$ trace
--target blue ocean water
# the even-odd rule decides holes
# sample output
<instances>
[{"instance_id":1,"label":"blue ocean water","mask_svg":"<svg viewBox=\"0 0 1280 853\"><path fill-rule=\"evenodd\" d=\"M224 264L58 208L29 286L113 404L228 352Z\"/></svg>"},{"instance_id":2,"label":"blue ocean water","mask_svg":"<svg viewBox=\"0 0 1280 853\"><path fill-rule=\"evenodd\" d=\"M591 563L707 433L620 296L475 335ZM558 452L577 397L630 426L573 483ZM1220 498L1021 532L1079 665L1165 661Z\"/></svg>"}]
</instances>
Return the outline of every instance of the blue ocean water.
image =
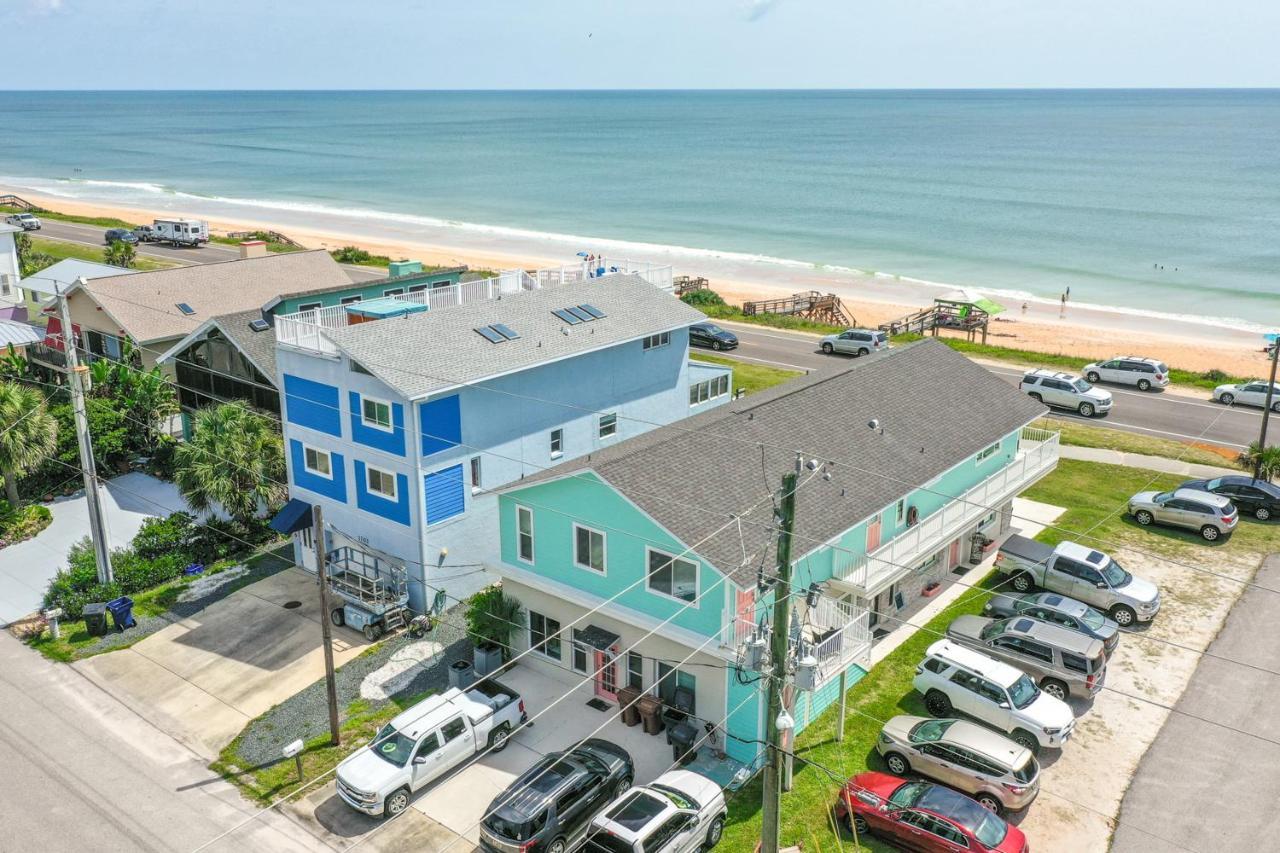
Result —
<instances>
[{"instance_id":1,"label":"blue ocean water","mask_svg":"<svg viewBox=\"0 0 1280 853\"><path fill-rule=\"evenodd\" d=\"M1055 298L1068 286L1074 300L1194 315L1280 322L1280 90L1108 91L492 92L410 92L0 93L0 184L36 186L81 198L149 203L162 194L185 194L235 201L266 220L271 209L356 211L660 244L875 271Z\"/></svg>"}]
</instances>

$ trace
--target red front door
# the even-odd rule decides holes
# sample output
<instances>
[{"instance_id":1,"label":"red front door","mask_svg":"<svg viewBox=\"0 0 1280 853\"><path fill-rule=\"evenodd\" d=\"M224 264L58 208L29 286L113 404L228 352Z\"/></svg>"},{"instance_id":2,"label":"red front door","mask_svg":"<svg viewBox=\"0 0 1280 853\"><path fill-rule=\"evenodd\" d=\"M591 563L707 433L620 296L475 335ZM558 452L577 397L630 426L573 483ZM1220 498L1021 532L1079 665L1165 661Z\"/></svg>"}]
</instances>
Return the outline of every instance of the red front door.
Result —
<instances>
[{"instance_id":1,"label":"red front door","mask_svg":"<svg viewBox=\"0 0 1280 853\"><path fill-rule=\"evenodd\" d=\"M960 564L960 556L961 540L958 538L952 542L950 550L950 563L949 568L954 568Z\"/></svg>"},{"instance_id":2,"label":"red front door","mask_svg":"<svg viewBox=\"0 0 1280 853\"><path fill-rule=\"evenodd\" d=\"M594 688L595 695L611 701L617 701L617 647L615 646L606 651L594 650L594 663L595 667Z\"/></svg>"}]
</instances>

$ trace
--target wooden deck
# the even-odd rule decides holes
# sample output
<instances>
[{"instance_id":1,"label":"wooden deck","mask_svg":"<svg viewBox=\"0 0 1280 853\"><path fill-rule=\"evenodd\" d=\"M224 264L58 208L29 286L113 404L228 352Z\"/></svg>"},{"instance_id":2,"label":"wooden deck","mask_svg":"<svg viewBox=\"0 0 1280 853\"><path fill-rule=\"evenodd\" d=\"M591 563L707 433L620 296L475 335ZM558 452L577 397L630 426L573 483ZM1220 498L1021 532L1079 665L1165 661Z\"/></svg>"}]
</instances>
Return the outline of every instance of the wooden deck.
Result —
<instances>
[{"instance_id":1,"label":"wooden deck","mask_svg":"<svg viewBox=\"0 0 1280 853\"><path fill-rule=\"evenodd\" d=\"M816 322L841 326L854 326L858 324L854 317L846 312L839 298L834 294L823 294L817 291L809 291L794 294L789 297L743 303L742 309L744 314L750 316L761 314L778 314L796 316Z\"/></svg>"}]
</instances>

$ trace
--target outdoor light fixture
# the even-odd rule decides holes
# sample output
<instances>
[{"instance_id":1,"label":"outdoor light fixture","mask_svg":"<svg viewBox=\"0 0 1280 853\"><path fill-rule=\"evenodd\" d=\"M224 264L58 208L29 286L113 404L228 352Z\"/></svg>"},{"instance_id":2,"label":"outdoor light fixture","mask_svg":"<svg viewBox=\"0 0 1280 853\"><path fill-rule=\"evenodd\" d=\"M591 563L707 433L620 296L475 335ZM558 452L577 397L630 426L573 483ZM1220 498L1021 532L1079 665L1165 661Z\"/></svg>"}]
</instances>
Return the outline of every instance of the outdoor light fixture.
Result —
<instances>
[{"instance_id":1,"label":"outdoor light fixture","mask_svg":"<svg viewBox=\"0 0 1280 853\"><path fill-rule=\"evenodd\" d=\"M788 731L794 728L794 720L784 707L779 713L775 721L776 728L780 732Z\"/></svg>"}]
</instances>

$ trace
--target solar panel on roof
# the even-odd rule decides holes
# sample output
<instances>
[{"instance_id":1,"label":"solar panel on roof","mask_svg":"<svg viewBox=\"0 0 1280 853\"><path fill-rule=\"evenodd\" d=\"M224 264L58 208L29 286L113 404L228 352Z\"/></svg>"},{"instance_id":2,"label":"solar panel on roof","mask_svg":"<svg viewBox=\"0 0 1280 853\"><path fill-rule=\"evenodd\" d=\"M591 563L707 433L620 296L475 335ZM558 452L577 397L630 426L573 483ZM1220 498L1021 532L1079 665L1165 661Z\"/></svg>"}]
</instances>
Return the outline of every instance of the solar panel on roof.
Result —
<instances>
[{"instance_id":1,"label":"solar panel on roof","mask_svg":"<svg viewBox=\"0 0 1280 853\"><path fill-rule=\"evenodd\" d=\"M576 316L570 313L565 309L557 309L552 311L553 314L563 321L571 325L575 325L583 321L582 318Z\"/></svg>"},{"instance_id":2,"label":"solar panel on roof","mask_svg":"<svg viewBox=\"0 0 1280 853\"><path fill-rule=\"evenodd\" d=\"M581 311L585 312L595 319L603 319L606 315L603 311L590 304L584 304L577 306Z\"/></svg>"},{"instance_id":3,"label":"solar panel on roof","mask_svg":"<svg viewBox=\"0 0 1280 853\"><path fill-rule=\"evenodd\" d=\"M589 313L577 307L571 306L564 310L583 321L588 322L594 318Z\"/></svg>"},{"instance_id":4,"label":"solar panel on roof","mask_svg":"<svg viewBox=\"0 0 1280 853\"><path fill-rule=\"evenodd\" d=\"M491 343L497 344L502 342L506 339L490 326L485 326L473 329Z\"/></svg>"},{"instance_id":5,"label":"solar panel on roof","mask_svg":"<svg viewBox=\"0 0 1280 853\"><path fill-rule=\"evenodd\" d=\"M508 340L514 340L520 338L519 334L504 324L499 323L491 325L491 328Z\"/></svg>"},{"instance_id":6,"label":"solar panel on roof","mask_svg":"<svg viewBox=\"0 0 1280 853\"><path fill-rule=\"evenodd\" d=\"M177 303L176 306L184 315L192 315L197 312L189 304L185 303Z\"/></svg>"}]
</instances>

